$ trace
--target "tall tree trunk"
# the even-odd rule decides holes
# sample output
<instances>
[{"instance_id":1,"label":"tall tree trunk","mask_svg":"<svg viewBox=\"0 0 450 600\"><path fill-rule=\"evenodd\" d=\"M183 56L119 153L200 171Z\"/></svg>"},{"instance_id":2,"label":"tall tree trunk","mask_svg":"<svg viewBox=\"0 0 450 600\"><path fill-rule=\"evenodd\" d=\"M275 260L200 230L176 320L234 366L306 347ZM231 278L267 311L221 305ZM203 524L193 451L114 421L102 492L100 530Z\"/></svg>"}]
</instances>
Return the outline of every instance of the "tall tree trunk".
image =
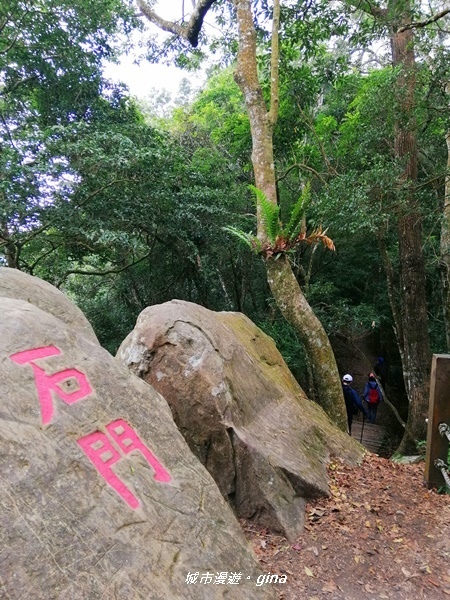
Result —
<instances>
[{"instance_id":1,"label":"tall tree trunk","mask_svg":"<svg viewBox=\"0 0 450 600\"><path fill-rule=\"evenodd\" d=\"M230 0L236 9L239 38L238 62L235 78L243 94L250 122L252 141L252 160L256 185L271 202L276 203L277 198L272 135L278 112L278 30L280 7L280 0L274 0L272 48L271 96L270 111L267 110L258 78L256 52L256 36L251 5L251 0ZM346 430L347 424L343 394L337 367L332 349L323 327L315 316L296 280L289 263L284 257L277 261L267 260L268 278L277 305L299 333L304 342L312 364L318 401L331 418L341 429ZM183 38L195 46L204 16L216 0L199 0L188 24L179 24L161 19L144 0L137 0L137 4L145 17L159 27ZM259 210L257 216L259 238L264 242L266 237Z\"/></svg>"},{"instance_id":2,"label":"tall tree trunk","mask_svg":"<svg viewBox=\"0 0 450 600\"><path fill-rule=\"evenodd\" d=\"M445 179L445 187L443 213L441 230L440 247L440 261L441 282L443 302L443 311L446 342L446 348L448 353L450 350L450 131L448 131L446 136L447 152L447 171ZM450 82L446 87L447 94L450 95Z\"/></svg>"},{"instance_id":3,"label":"tall tree trunk","mask_svg":"<svg viewBox=\"0 0 450 600\"><path fill-rule=\"evenodd\" d=\"M395 137L395 155L405 167L399 183L399 191L402 196L398 218L399 260L402 332L403 336L403 375L409 403L408 419L404 435L398 450L404 454L415 450L416 441L426 438L426 419L428 411L430 363L431 359L426 298L425 269L422 247L422 218L419 211L415 192L418 170L418 157L414 108L414 95L416 82L415 71L414 36L412 29L399 30L399 26L393 25L391 31L392 61L394 67L400 68L396 85L399 101L399 116L396 124ZM397 14L401 7L402 14L401 23L403 27L411 22L411 9L409 0L392 0L389 9L390 14Z\"/></svg>"},{"instance_id":4,"label":"tall tree trunk","mask_svg":"<svg viewBox=\"0 0 450 600\"><path fill-rule=\"evenodd\" d=\"M277 305L287 320L295 327L302 339L313 366L314 378L318 401L333 421L344 430L346 429L346 414L341 385L334 354L325 331L309 305L294 275L286 257L281 257L277 260L271 258L267 260L268 282ZM235 78L244 96L250 122L252 141L252 157L256 186L261 189L269 200L276 204L276 188L272 134L277 112L275 104L278 100L275 89L277 77L272 70L272 97L270 110L267 111L257 73L256 48L256 37L250 0L234 0L237 16L239 35L238 63ZM258 237L265 239L264 225L258 213ZM273 44L272 55L277 51Z\"/></svg>"}]
</instances>

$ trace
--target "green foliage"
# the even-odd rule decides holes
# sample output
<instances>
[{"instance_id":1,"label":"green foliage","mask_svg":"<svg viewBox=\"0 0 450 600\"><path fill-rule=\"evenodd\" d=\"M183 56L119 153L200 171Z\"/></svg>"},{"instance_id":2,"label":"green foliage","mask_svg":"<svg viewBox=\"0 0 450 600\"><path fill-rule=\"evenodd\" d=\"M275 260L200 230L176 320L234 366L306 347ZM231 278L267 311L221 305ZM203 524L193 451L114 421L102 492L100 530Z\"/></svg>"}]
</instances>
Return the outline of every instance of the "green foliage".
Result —
<instances>
[{"instance_id":1,"label":"green foliage","mask_svg":"<svg viewBox=\"0 0 450 600\"><path fill-rule=\"evenodd\" d=\"M280 210L278 205L270 201L261 190L252 185L248 186L254 195L256 204L261 212L261 218L264 228L264 232L268 239L271 246L274 246L281 234L282 230L279 215Z\"/></svg>"},{"instance_id":2,"label":"green foliage","mask_svg":"<svg viewBox=\"0 0 450 600\"><path fill-rule=\"evenodd\" d=\"M257 322L258 326L268 335L273 339L276 345L287 365L297 380L306 391L308 388L307 365L307 359L304 348L294 328L272 307L275 313L275 318L267 318Z\"/></svg>"},{"instance_id":3,"label":"green foliage","mask_svg":"<svg viewBox=\"0 0 450 600\"><path fill-rule=\"evenodd\" d=\"M361 72L347 34L351 27L354 42L372 39L380 32L365 17L357 26L337 5L283 3L281 32L280 113L274 137L280 206L269 201L260 190L252 189L268 242L262 243L254 233L255 223L248 185L252 179L250 127L242 95L233 79L232 68L213 68L204 90L171 113L164 98L159 99L160 119L148 123L123 90L102 80L100 61L113 58L122 34L136 24L131 2L117 0L23 3L13 0L0 7L0 23L5 22L0 49L0 129L2 137L0 192L1 244L5 253L12 244L21 267L59 285L72 295L91 319L103 344L113 353L145 306L179 297L219 310L242 310L275 337L290 367L303 378L307 372L300 342L272 313L262 263L254 254L275 255L288 252L300 284L329 333L355 340L392 331L392 319L378 244L382 236L395 273L398 265L397 210L403 205L404 189L397 184L405 166L396 161L392 141L400 103L393 91L398 73L387 67ZM422 56L417 72L416 127L421 152L417 198L424 221L431 331L435 348L444 352L437 259L439 252L439 215L446 164L445 135L449 128L448 98L443 91L448 69L448 49L436 49L437 35L417 30ZM266 100L270 89L270 5L252 3L258 23L258 65ZM223 35L213 42L214 49L227 52L215 61L230 64L236 52L234 15L228 1L213 4ZM159 53L181 52L178 62L187 68L198 67L204 55L170 36ZM320 224L326 222L339 251L331 254L317 248L316 242L332 245ZM310 181L299 196L299 188L305 180ZM311 232L305 231L305 210Z\"/></svg>"},{"instance_id":4,"label":"green foliage","mask_svg":"<svg viewBox=\"0 0 450 600\"><path fill-rule=\"evenodd\" d=\"M262 245L259 239L254 235L250 233L247 233L235 227L230 226L226 227L222 227L223 231L230 233L236 237L242 242L248 246L253 252L257 253L261 252Z\"/></svg>"},{"instance_id":5,"label":"green foliage","mask_svg":"<svg viewBox=\"0 0 450 600\"><path fill-rule=\"evenodd\" d=\"M304 219L307 202L309 202L310 186L306 185L300 197L292 207L288 224L284 227L280 219L280 209L278 205L269 201L263 191L250 184L250 189L254 195L257 208L260 212L260 217L263 228L268 241L263 243L256 236L233 227L227 227L223 229L239 238L243 242L247 244L254 252L259 253L266 257L294 251L300 243L305 242L311 244L321 242L328 248L334 251L334 244L321 228L317 228L307 236L305 230Z\"/></svg>"},{"instance_id":6,"label":"green foliage","mask_svg":"<svg viewBox=\"0 0 450 600\"><path fill-rule=\"evenodd\" d=\"M297 239L301 231L303 225L303 221L308 204L310 201L310 194L311 186L309 181L305 185L301 195L292 208L288 223L283 229L282 236L292 242Z\"/></svg>"}]
</instances>

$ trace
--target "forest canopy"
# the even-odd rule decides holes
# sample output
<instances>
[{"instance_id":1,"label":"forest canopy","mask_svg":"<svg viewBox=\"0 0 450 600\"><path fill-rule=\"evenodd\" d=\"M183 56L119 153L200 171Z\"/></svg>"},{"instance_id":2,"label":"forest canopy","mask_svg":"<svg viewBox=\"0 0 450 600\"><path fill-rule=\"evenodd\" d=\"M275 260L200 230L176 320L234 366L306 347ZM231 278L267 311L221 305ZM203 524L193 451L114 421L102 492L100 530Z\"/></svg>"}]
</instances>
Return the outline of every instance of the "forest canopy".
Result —
<instances>
[{"instance_id":1,"label":"forest canopy","mask_svg":"<svg viewBox=\"0 0 450 600\"><path fill-rule=\"evenodd\" d=\"M422 419L427 403L431 353L450 350L450 209L450 115L449 50L450 10L437 1L423 7L404 0L377 2L217 1L181 2L174 23L158 21L155 3L114 1L6 1L0 8L0 244L2 265L43 277L69 294L83 309L104 346L114 353L144 307L180 297L212 309L244 312L275 339L291 369L312 398L323 395L305 335L283 318L283 300L271 283L271 273L285 261L308 305L330 339L363 347L370 355L387 357L401 413L416 413L404 450L424 435ZM138 102L125 87L104 79L103 63L118 56L131 32L139 32L153 22L146 53L153 60L170 60L185 68L207 70L207 83L194 96L181 94L172 111L159 111L157 102ZM240 28L245 10L252 10L258 90L268 115L273 156L273 187L257 169L254 115L242 83L242 40ZM241 242L244 235L265 242L270 218L275 232L269 258ZM255 184L276 209L261 227ZM297 213L296 244L286 245L281 231ZM163 43L156 36L158 26L167 31Z\"/></svg>"}]
</instances>

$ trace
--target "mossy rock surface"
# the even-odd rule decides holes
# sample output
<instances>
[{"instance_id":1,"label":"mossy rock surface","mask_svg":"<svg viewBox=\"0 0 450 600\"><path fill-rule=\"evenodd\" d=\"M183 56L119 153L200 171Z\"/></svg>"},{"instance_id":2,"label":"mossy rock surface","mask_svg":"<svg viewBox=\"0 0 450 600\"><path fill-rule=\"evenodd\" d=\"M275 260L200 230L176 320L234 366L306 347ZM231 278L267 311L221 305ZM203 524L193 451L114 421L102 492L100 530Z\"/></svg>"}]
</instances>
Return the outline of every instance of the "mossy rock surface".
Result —
<instances>
[{"instance_id":1,"label":"mossy rock surface","mask_svg":"<svg viewBox=\"0 0 450 600\"><path fill-rule=\"evenodd\" d=\"M305 502L310 498L328 494L327 463L331 456L337 456L350 463L361 461L363 448L334 425L320 407L309 400L289 370L273 341L241 313L216 313L195 304L176 300L161 305L149 307L142 312L133 331L122 344L117 355L118 359L135 373L156 388L168 401L177 424L191 449L211 473L222 493L240 517L253 518L294 540L303 527Z\"/></svg>"}]
</instances>

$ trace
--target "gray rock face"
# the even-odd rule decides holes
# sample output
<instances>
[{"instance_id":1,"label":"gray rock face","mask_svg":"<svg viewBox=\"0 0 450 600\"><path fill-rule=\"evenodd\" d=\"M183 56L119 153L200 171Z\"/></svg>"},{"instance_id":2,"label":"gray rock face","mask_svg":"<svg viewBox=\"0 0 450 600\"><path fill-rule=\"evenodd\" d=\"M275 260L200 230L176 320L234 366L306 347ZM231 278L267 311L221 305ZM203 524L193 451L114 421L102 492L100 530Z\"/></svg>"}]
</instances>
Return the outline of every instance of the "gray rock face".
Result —
<instances>
[{"instance_id":1,"label":"gray rock face","mask_svg":"<svg viewBox=\"0 0 450 600\"><path fill-rule=\"evenodd\" d=\"M257 586L258 566L235 518L207 471L192 454L175 425L168 405L160 395L122 366L96 343L52 315L23 300L0 298L0 383L1 387L0 418L0 597L20 600L49 599L67 600L134 599L157 600L238 598L263 600L275 597L274 585Z\"/></svg>"},{"instance_id":2,"label":"gray rock face","mask_svg":"<svg viewBox=\"0 0 450 600\"><path fill-rule=\"evenodd\" d=\"M59 290L44 280L32 276L15 269L4 267L0 267L0 297L20 299L30 303L53 315L68 325L72 327L93 341L98 341L92 327L80 309L74 304Z\"/></svg>"},{"instance_id":3,"label":"gray rock face","mask_svg":"<svg viewBox=\"0 0 450 600\"><path fill-rule=\"evenodd\" d=\"M192 450L212 475L222 493L240 517L253 518L263 525L282 532L291 540L296 538L303 528L305 503L308 498L328 494L327 462L331 454L353 463L362 459L362 447L333 425L323 410L308 399L290 372L272 340L240 313L215 313L192 303L174 301L145 309L139 317L134 330L121 345L117 357L125 365L164 395L170 406L176 423Z\"/></svg>"}]
</instances>

